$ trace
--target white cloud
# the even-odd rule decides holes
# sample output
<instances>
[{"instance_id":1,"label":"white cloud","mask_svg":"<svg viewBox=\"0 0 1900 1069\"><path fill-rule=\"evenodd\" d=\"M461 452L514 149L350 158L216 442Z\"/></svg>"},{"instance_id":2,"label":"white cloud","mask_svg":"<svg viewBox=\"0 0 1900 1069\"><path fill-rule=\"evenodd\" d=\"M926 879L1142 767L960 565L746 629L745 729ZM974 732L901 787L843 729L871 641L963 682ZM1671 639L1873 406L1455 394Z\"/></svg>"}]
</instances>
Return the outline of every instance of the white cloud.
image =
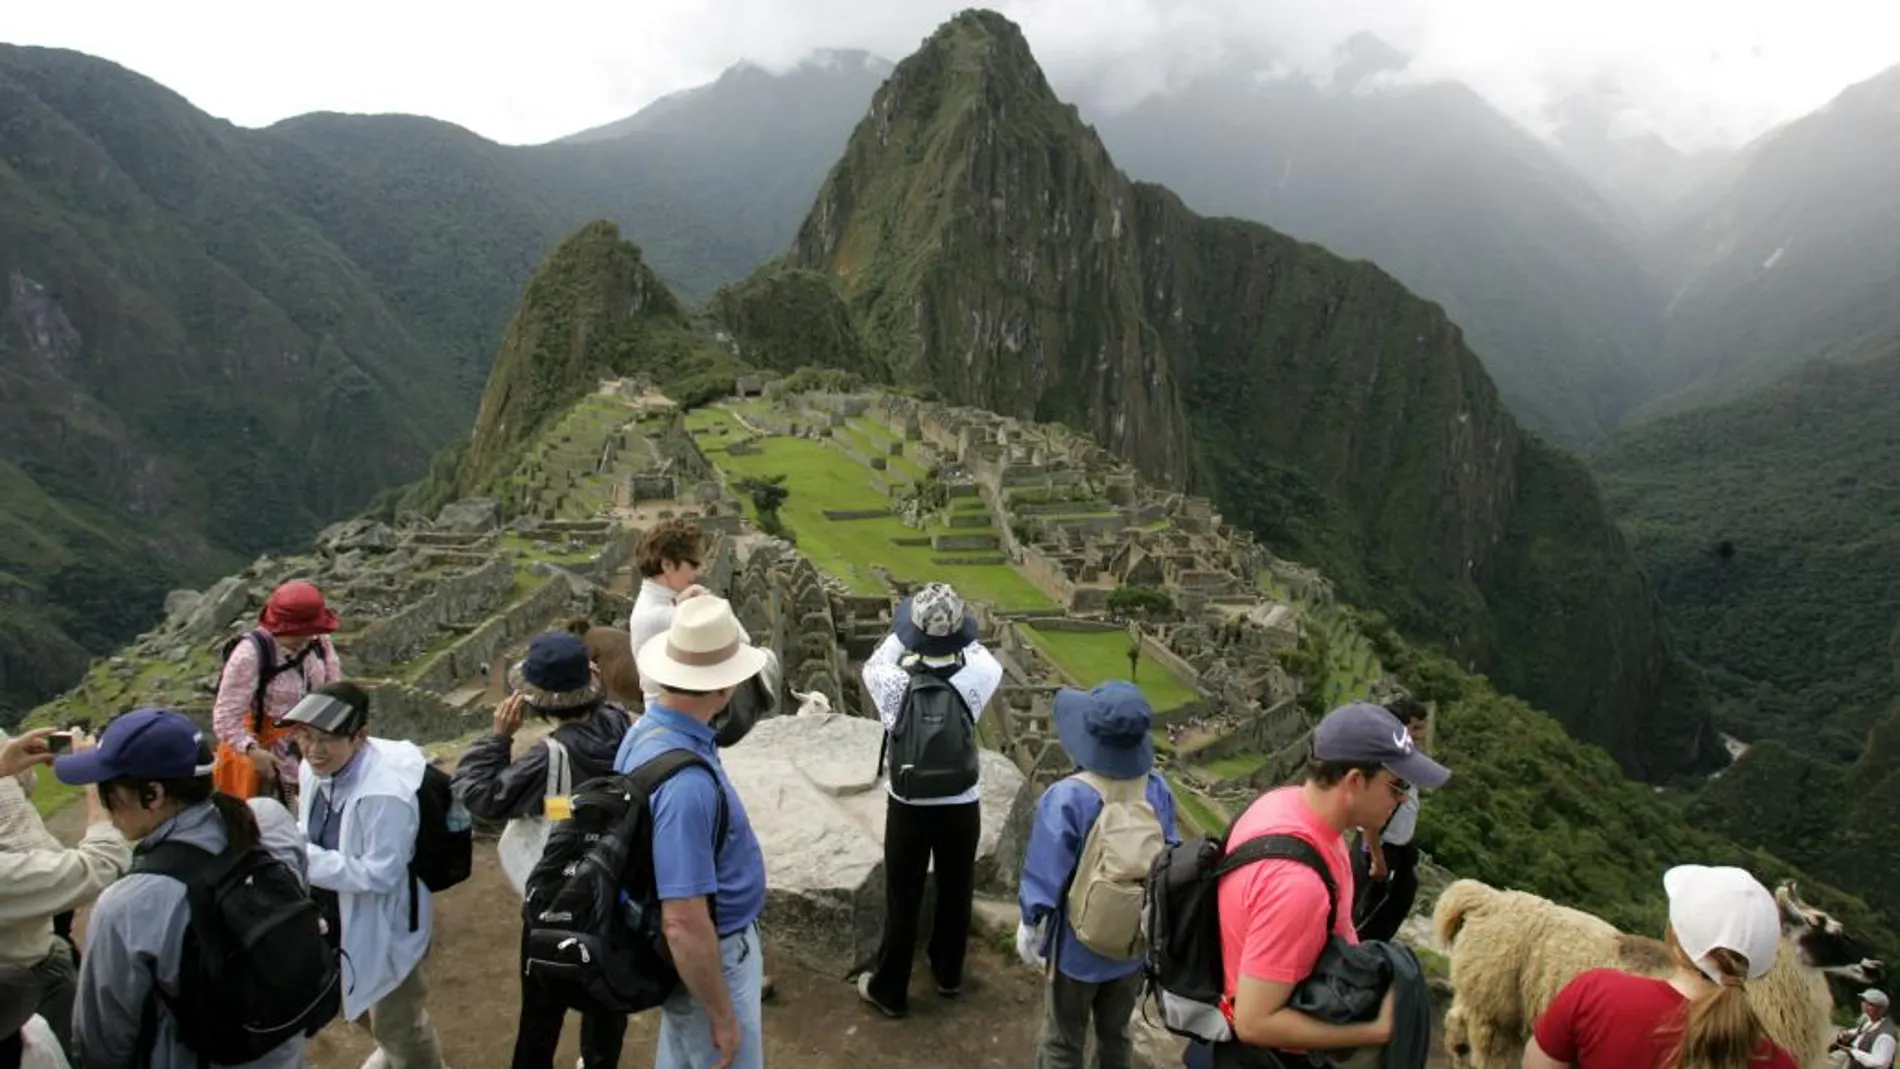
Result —
<instances>
[{"instance_id":1,"label":"white cloud","mask_svg":"<svg viewBox=\"0 0 1900 1069\"><path fill-rule=\"evenodd\" d=\"M741 57L781 69L815 47L858 47L898 60L962 4L937 0L636 0L574 0L486 7L410 0L343 0L298 7L213 0L68 0L60 4L10 5L3 32L9 42L70 47L115 60L176 89L205 110L251 126L311 110L400 111L433 115L507 142L536 142L625 115L661 94L708 80ZM1106 108L1119 107L1241 53L1292 70L1323 74L1339 41L1368 29L1413 55L1418 76L1462 79L1532 129L1548 130L1551 105L1580 88L1607 90L1624 99L1621 124L1656 131L1684 147L1734 143L1821 106L1841 89L1900 61L1900 3L1888 0L1375 0L1008 0L995 6L1022 24L1053 82Z\"/></svg>"}]
</instances>

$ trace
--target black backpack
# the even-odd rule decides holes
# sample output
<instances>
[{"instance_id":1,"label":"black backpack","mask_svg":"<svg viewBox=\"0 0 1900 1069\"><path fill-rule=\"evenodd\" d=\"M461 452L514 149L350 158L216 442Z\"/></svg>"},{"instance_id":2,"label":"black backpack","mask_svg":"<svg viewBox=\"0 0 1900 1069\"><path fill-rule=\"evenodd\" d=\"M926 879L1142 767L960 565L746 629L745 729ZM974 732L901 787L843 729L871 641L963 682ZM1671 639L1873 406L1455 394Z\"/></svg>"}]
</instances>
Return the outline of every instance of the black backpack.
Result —
<instances>
[{"instance_id":1,"label":"black backpack","mask_svg":"<svg viewBox=\"0 0 1900 1069\"><path fill-rule=\"evenodd\" d=\"M215 853L172 839L137 853L130 871L160 874L184 883L189 911L176 995L168 995L155 984L144 1008L138 1049L148 1058L156 1041L158 1003L161 999L176 1023L178 1040L198 1055L199 1065L241 1065L255 1061L293 1037L313 1035L340 1012L341 994L338 954L320 931L320 910L294 872L260 847Z\"/></svg>"},{"instance_id":2,"label":"black backpack","mask_svg":"<svg viewBox=\"0 0 1900 1069\"><path fill-rule=\"evenodd\" d=\"M949 678L964 665L960 656L955 664L932 669L914 661L904 666L911 677L893 726L881 745L878 772L883 773L888 755L891 785L900 799L926 799L952 797L969 789L978 783L979 756L973 711Z\"/></svg>"},{"instance_id":3,"label":"black backpack","mask_svg":"<svg viewBox=\"0 0 1900 1069\"><path fill-rule=\"evenodd\" d=\"M1214 1044L1234 1039L1231 1026L1222 1010L1225 981L1217 893L1221 875L1267 858L1301 861L1320 875L1330 896L1326 932L1331 933L1337 918L1338 890L1329 868L1311 843L1290 834L1267 834L1245 841L1224 857L1225 837L1203 835L1166 848L1156 858L1148 878L1144 899L1142 926L1148 945L1144 963L1146 995L1157 1002L1164 1026L1175 1034Z\"/></svg>"},{"instance_id":4,"label":"black backpack","mask_svg":"<svg viewBox=\"0 0 1900 1069\"><path fill-rule=\"evenodd\" d=\"M227 639L221 650L220 686L223 672L233 652L241 642L249 641L256 650L259 666L258 676L250 706L253 734L260 734L264 728L264 699L267 688L277 675L296 670L301 675L303 662L314 653L320 660L327 641L320 637L308 643L283 664L276 662L276 640L267 629L256 628Z\"/></svg>"},{"instance_id":5,"label":"black backpack","mask_svg":"<svg viewBox=\"0 0 1900 1069\"><path fill-rule=\"evenodd\" d=\"M567 1008L596 1013L634 1013L659 1005L676 990L679 980L665 936L653 869L651 795L661 784L685 768L702 767L720 785L709 764L690 750L671 749L628 772L589 780L574 788L570 819L553 822L544 853L525 881L523 915L526 932L522 972ZM713 843L715 853L725 842L728 818L724 788L718 787L719 808Z\"/></svg>"},{"instance_id":6,"label":"black backpack","mask_svg":"<svg viewBox=\"0 0 1900 1069\"><path fill-rule=\"evenodd\" d=\"M418 881L434 894L468 880L472 869L472 818L453 791L451 777L432 763L425 765L423 779L416 792L419 811L419 825L410 867L410 931L415 931L419 923L419 904L415 886Z\"/></svg>"}]
</instances>

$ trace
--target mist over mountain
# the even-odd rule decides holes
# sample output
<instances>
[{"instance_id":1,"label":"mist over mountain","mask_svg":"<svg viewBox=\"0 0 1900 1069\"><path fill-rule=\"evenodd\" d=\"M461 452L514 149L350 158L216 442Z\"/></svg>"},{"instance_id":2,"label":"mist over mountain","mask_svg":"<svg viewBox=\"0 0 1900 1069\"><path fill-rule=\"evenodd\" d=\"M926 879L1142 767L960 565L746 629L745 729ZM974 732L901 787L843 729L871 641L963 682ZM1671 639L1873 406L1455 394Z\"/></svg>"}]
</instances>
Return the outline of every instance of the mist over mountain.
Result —
<instances>
[{"instance_id":1,"label":"mist over mountain","mask_svg":"<svg viewBox=\"0 0 1900 1069\"><path fill-rule=\"evenodd\" d=\"M1647 366L1663 336L1660 307L1629 232L1616 211L1545 143L1503 116L1470 88L1453 83L1384 84L1405 71L1406 58L1384 43L1362 35L1349 42L1329 85L1268 68L1236 68L1116 114L1091 115L1107 146L1134 176L1166 184L1198 211L1258 220L1348 257L1369 259L1445 309L1490 371L1511 410L1530 427L1568 445L1593 441L1614 429L1627 409L1645 399Z\"/></svg>"}]
</instances>

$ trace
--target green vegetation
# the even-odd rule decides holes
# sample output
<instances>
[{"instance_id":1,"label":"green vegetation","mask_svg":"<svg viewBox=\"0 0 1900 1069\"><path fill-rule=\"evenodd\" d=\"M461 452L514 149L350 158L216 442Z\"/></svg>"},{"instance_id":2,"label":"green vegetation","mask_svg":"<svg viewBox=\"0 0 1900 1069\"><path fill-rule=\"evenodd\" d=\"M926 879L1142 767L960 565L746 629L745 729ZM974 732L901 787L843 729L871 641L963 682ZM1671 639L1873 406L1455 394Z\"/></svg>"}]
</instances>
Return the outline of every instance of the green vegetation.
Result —
<instances>
[{"instance_id":1,"label":"green vegetation","mask_svg":"<svg viewBox=\"0 0 1900 1069\"><path fill-rule=\"evenodd\" d=\"M1456 324L1376 268L1241 220L1197 217L1165 188L1126 181L1091 130L1051 92L1018 27L991 11L964 11L944 24L878 91L878 123L861 126L822 189L785 266L823 274L849 309L876 378L932 389L955 402L1086 429L1155 482L1210 494L1228 519L1255 532L1272 550L1322 569L1348 601L1380 608L1406 633L1481 669L1610 748L1629 772L1662 779L1708 760L1705 710L1669 674L1671 660L1654 596L1576 462L1521 434Z\"/></svg>"},{"instance_id":2,"label":"green vegetation","mask_svg":"<svg viewBox=\"0 0 1900 1069\"><path fill-rule=\"evenodd\" d=\"M1900 348L1860 366L1816 364L1768 390L1722 406L1646 424L1611 439L1591 460L1609 502L1655 582L1684 653L1707 671L1722 728L1746 740L1777 739L1793 749L1839 763L1858 758L1871 728L1900 690L1892 642L1900 608Z\"/></svg>"},{"instance_id":3,"label":"green vegetation","mask_svg":"<svg viewBox=\"0 0 1900 1069\"><path fill-rule=\"evenodd\" d=\"M744 433L728 412L700 410L687 414L687 424L710 460L732 479L782 477L782 486L790 492L780 509L781 519L797 539L799 550L821 569L836 576L860 593L879 593L890 589L873 568L880 566L899 578L942 577L966 596L1007 609L1047 608L1051 600L1006 564L938 564L935 559L958 554L897 542L937 534L981 534L983 529L932 527L919 532L892 516L869 519L829 520L824 512L890 508L891 498L871 486L871 470L853 460L839 447L820 440L785 437L756 438L751 444L759 451L732 454L727 447ZM757 519L756 508L748 501L748 513Z\"/></svg>"},{"instance_id":4,"label":"green vegetation","mask_svg":"<svg viewBox=\"0 0 1900 1069\"><path fill-rule=\"evenodd\" d=\"M1082 687L1091 687L1109 679L1129 679L1128 647L1130 638L1125 631L1081 632L1040 629L1030 625L1019 625L1025 637ZM1144 659L1136 682L1157 712L1173 709L1196 699L1198 695L1189 685L1152 659Z\"/></svg>"},{"instance_id":5,"label":"green vegetation","mask_svg":"<svg viewBox=\"0 0 1900 1069\"><path fill-rule=\"evenodd\" d=\"M1112 614L1141 618L1165 616L1173 612L1173 601L1166 591L1155 587L1135 585L1119 587L1108 594L1107 607Z\"/></svg>"},{"instance_id":6,"label":"green vegetation","mask_svg":"<svg viewBox=\"0 0 1900 1069\"><path fill-rule=\"evenodd\" d=\"M1458 874L1529 891L1591 911L1629 931L1660 932L1665 916L1660 874L1670 865L1686 862L1740 865L1770 883L1797 875L1805 897L1838 916L1854 933L1885 949L1900 947L1892 928L1866 903L1802 874L1786 860L1690 824L1679 808L1647 786L1624 779L1604 750L1569 737L1556 721L1515 698L1500 695L1481 678L1466 674L1440 654L1406 642L1379 614L1355 617L1385 665L1409 691L1435 708L1433 752L1454 771L1448 786L1429 795L1421 811L1419 842L1437 863ZM1840 867L1817 868L1833 881L1846 879Z\"/></svg>"},{"instance_id":7,"label":"green vegetation","mask_svg":"<svg viewBox=\"0 0 1900 1069\"><path fill-rule=\"evenodd\" d=\"M612 223L596 222L584 227L554 252L532 281L505 335L487 384L470 443L453 486L440 488L432 505L488 487L498 474L516 467L522 450L539 438L549 423L611 375L651 374L680 404L691 406L699 394L728 395L741 364L709 338L702 339L685 317L678 303Z\"/></svg>"}]
</instances>

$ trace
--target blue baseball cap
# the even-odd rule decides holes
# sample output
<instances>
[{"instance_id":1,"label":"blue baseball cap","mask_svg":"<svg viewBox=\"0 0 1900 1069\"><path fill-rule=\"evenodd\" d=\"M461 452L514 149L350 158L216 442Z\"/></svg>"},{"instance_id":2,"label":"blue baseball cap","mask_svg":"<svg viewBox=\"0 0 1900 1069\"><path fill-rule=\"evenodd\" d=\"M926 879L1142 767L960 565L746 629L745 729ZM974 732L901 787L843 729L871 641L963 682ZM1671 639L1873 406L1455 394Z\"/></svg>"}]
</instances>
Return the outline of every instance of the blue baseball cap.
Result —
<instances>
[{"instance_id":1,"label":"blue baseball cap","mask_svg":"<svg viewBox=\"0 0 1900 1069\"><path fill-rule=\"evenodd\" d=\"M1319 760L1382 765L1398 777L1426 790L1437 789L1450 778L1450 771L1417 749L1406 725L1384 707L1367 703L1354 703L1337 708L1328 713L1314 730L1312 740L1313 753Z\"/></svg>"},{"instance_id":2,"label":"blue baseball cap","mask_svg":"<svg viewBox=\"0 0 1900 1069\"><path fill-rule=\"evenodd\" d=\"M107 725L94 749L57 757L52 768L57 779L69 785L89 785L117 779L157 780L178 780L212 775L212 762L199 763L204 748L202 729L185 716L169 709L144 707L119 715Z\"/></svg>"}]
</instances>

